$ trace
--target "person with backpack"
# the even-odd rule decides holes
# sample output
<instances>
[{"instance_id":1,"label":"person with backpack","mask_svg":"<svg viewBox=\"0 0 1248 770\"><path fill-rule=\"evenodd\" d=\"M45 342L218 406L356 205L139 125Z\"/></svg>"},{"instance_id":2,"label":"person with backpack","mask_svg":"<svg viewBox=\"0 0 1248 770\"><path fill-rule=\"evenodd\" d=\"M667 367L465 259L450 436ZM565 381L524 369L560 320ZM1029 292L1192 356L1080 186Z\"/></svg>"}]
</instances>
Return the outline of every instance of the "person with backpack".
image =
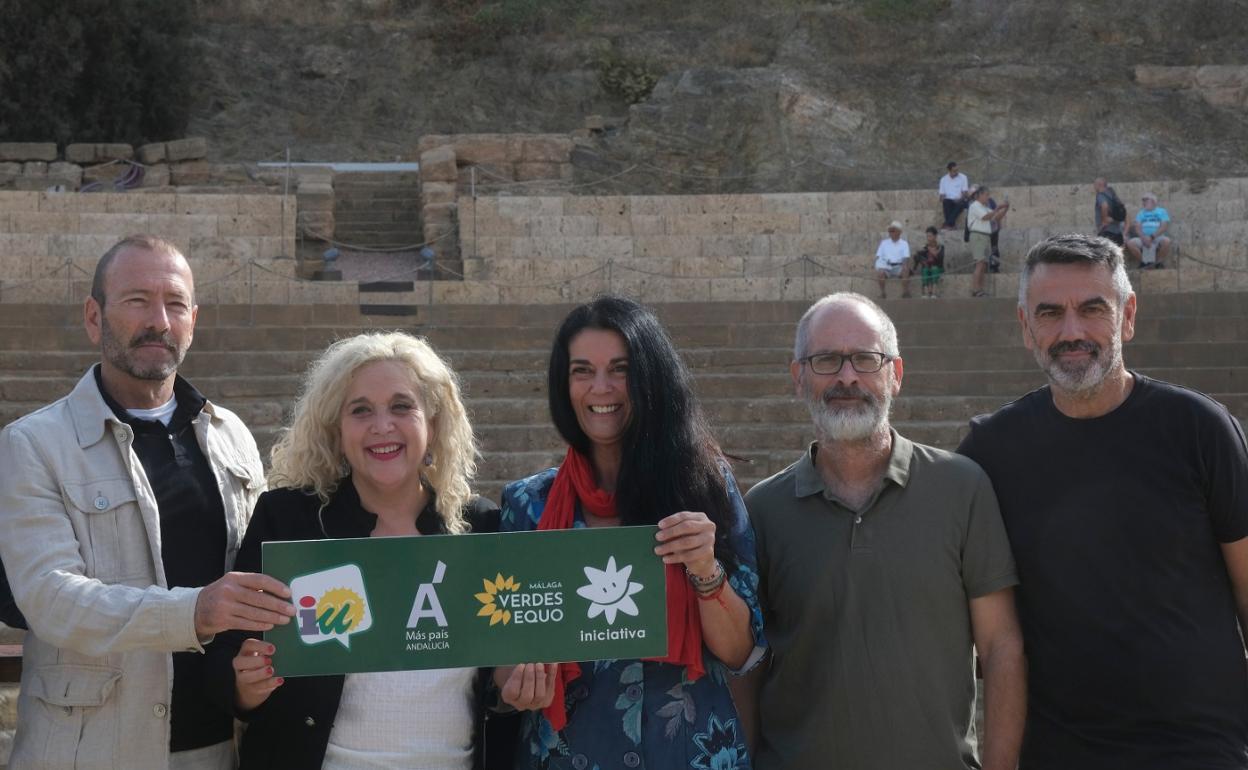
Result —
<instances>
[{"instance_id":1,"label":"person with backpack","mask_svg":"<svg viewBox=\"0 0 1248 770\"><path fill-rule=\"evenodd\" d=\"M1123 233L1123 228L1126 217L1126 207L1104 177L1099 177L1094 182L1094 189L1096 193L1094 216L1094 222L1097 229L1097 235L1108 239L1120 247L1124 246Z\"/></svg>"}]
</instances>

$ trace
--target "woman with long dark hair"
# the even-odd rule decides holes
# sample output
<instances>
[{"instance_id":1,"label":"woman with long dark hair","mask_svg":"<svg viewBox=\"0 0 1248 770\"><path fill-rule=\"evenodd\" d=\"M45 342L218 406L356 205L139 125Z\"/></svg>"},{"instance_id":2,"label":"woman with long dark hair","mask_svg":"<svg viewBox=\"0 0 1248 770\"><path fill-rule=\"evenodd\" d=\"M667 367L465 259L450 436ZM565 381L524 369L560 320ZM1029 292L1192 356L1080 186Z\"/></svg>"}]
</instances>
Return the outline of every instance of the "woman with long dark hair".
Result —
<instances>
[{"instance_id":1,"label":"woman with long dark hair","mask_svg":"<svg viewBox=\"0 0 1248 770\"><path fill-rule=\"evenodd\" d=\"M526 663L520 676L501 668L494 674L505 702L528 712L524 717L517 768L718 768L750 768L743 730L729 694L726 675L742 670L759 657L763 644L753 536L739 491L707 427L693 393L689 375L664 329L649 310L630 300L607 295L571 311L558 331L550 358L548 392L553 423L570 447L562 464L508 485L503 492L502 529L514 531L626 525L659 525L656 550L668 569L668 656L657 660L619 660L551 667Z\"/></svg>"}]
</instances>

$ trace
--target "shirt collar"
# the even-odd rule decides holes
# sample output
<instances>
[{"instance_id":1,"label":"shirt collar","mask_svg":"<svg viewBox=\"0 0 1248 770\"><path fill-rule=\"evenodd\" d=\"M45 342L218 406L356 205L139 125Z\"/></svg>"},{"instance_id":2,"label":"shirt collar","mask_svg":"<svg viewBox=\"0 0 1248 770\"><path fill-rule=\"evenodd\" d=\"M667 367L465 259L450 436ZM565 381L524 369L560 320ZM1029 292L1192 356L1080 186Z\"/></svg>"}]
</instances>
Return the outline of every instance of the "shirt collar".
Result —
<instances>
[{"instance_id":1,"label":"shirt collar","mask_svg":"<svg viewBox=\"0 0 1248 770\"><path fill-rule=\"evenodd\" d=\"M206 398L192 385L179 375L175 375L173 391L177 406L169 425L169 430L177 430L195 419L207 404ZM97 364L93 367L92 371L96 385L103 400L118 420L134 427L153 422L132 416L124 407L114 400L104 387L102 380L101 365Z\"/></svg>"},{"instance_id":2,"label":"shirt collar","mask_svg":"<svg viewBox=\"0 0 1248 770\"><path fill-rule=\"evenodd\" d=\"M913 454L913 442L890 428L892 447L889 462L882 477L903 488L908 484ZM806 497L818 494L822 495L826 490L826 486L815 462L818 449L818 441L811 443L807 451L798 464L795 475L795 497Z\"/></svg>"}]
</instances>

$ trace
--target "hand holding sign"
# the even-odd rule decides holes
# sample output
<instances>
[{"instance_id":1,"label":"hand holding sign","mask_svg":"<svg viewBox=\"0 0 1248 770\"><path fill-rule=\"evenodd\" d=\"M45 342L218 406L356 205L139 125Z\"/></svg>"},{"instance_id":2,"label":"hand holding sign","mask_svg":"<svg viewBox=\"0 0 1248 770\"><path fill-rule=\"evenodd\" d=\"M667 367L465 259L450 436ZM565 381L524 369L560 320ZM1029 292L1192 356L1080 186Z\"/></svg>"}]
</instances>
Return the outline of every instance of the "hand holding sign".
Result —
<instances>
[{"instance_id":1,"label":"hand holding sign","mask_svg":"<svg viewBox=\"0 0 1248 770\"><path fill-rule=\"evenodd\" d=\"M274 676L271 656L276 652L274 645L255 638L244 640L239 652L232 661L235 677L235 699L237 707L242 711L247 712L259 707L285 679Z\"/></svg>"},{"instance_id":2,"label":"hand holding sign","mask_svg":"<svg viewBox=\"0 0 1248 770\"><path fill-rule=\"evenodd\" d=\"M500 696L503 702L518 710L538 710L546 708L552 701L554 693L554 683L558 664L527 663L514 666L497 668L494 672L495 683L500 689Z\"/></svg>"},{"instance_id":3,"label":"hand holding sign","mask_svg":"<svg viewBox=\"0 0 1248 770\"><path fill-rule=\"evenodd\" d=\"M690 574L700 577L708 577L715 573L715 524L702 512L682 511L666 517L658 522L659 531L655 538L662 544L655 548L655 553L662 556L665 564L683 564Z\"/></svg>"}]
</instances>

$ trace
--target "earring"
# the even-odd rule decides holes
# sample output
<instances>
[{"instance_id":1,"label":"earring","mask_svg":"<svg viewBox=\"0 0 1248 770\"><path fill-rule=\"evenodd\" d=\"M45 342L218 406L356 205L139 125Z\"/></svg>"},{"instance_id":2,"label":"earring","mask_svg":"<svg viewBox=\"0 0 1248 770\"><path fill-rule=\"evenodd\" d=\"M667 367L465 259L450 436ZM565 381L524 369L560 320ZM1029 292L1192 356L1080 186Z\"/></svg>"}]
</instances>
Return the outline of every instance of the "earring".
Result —
<instances>
[{"instance_id":1,"label":"earring","mask_svg":"<svg viewBox=\"0 0 1248 770\"><path fill-rule=\"evenodd\" d=\"M433 466L434 458L431 452L427 451L423 458L423 462L425 466Z\"/></svg>"}]
</instances>

